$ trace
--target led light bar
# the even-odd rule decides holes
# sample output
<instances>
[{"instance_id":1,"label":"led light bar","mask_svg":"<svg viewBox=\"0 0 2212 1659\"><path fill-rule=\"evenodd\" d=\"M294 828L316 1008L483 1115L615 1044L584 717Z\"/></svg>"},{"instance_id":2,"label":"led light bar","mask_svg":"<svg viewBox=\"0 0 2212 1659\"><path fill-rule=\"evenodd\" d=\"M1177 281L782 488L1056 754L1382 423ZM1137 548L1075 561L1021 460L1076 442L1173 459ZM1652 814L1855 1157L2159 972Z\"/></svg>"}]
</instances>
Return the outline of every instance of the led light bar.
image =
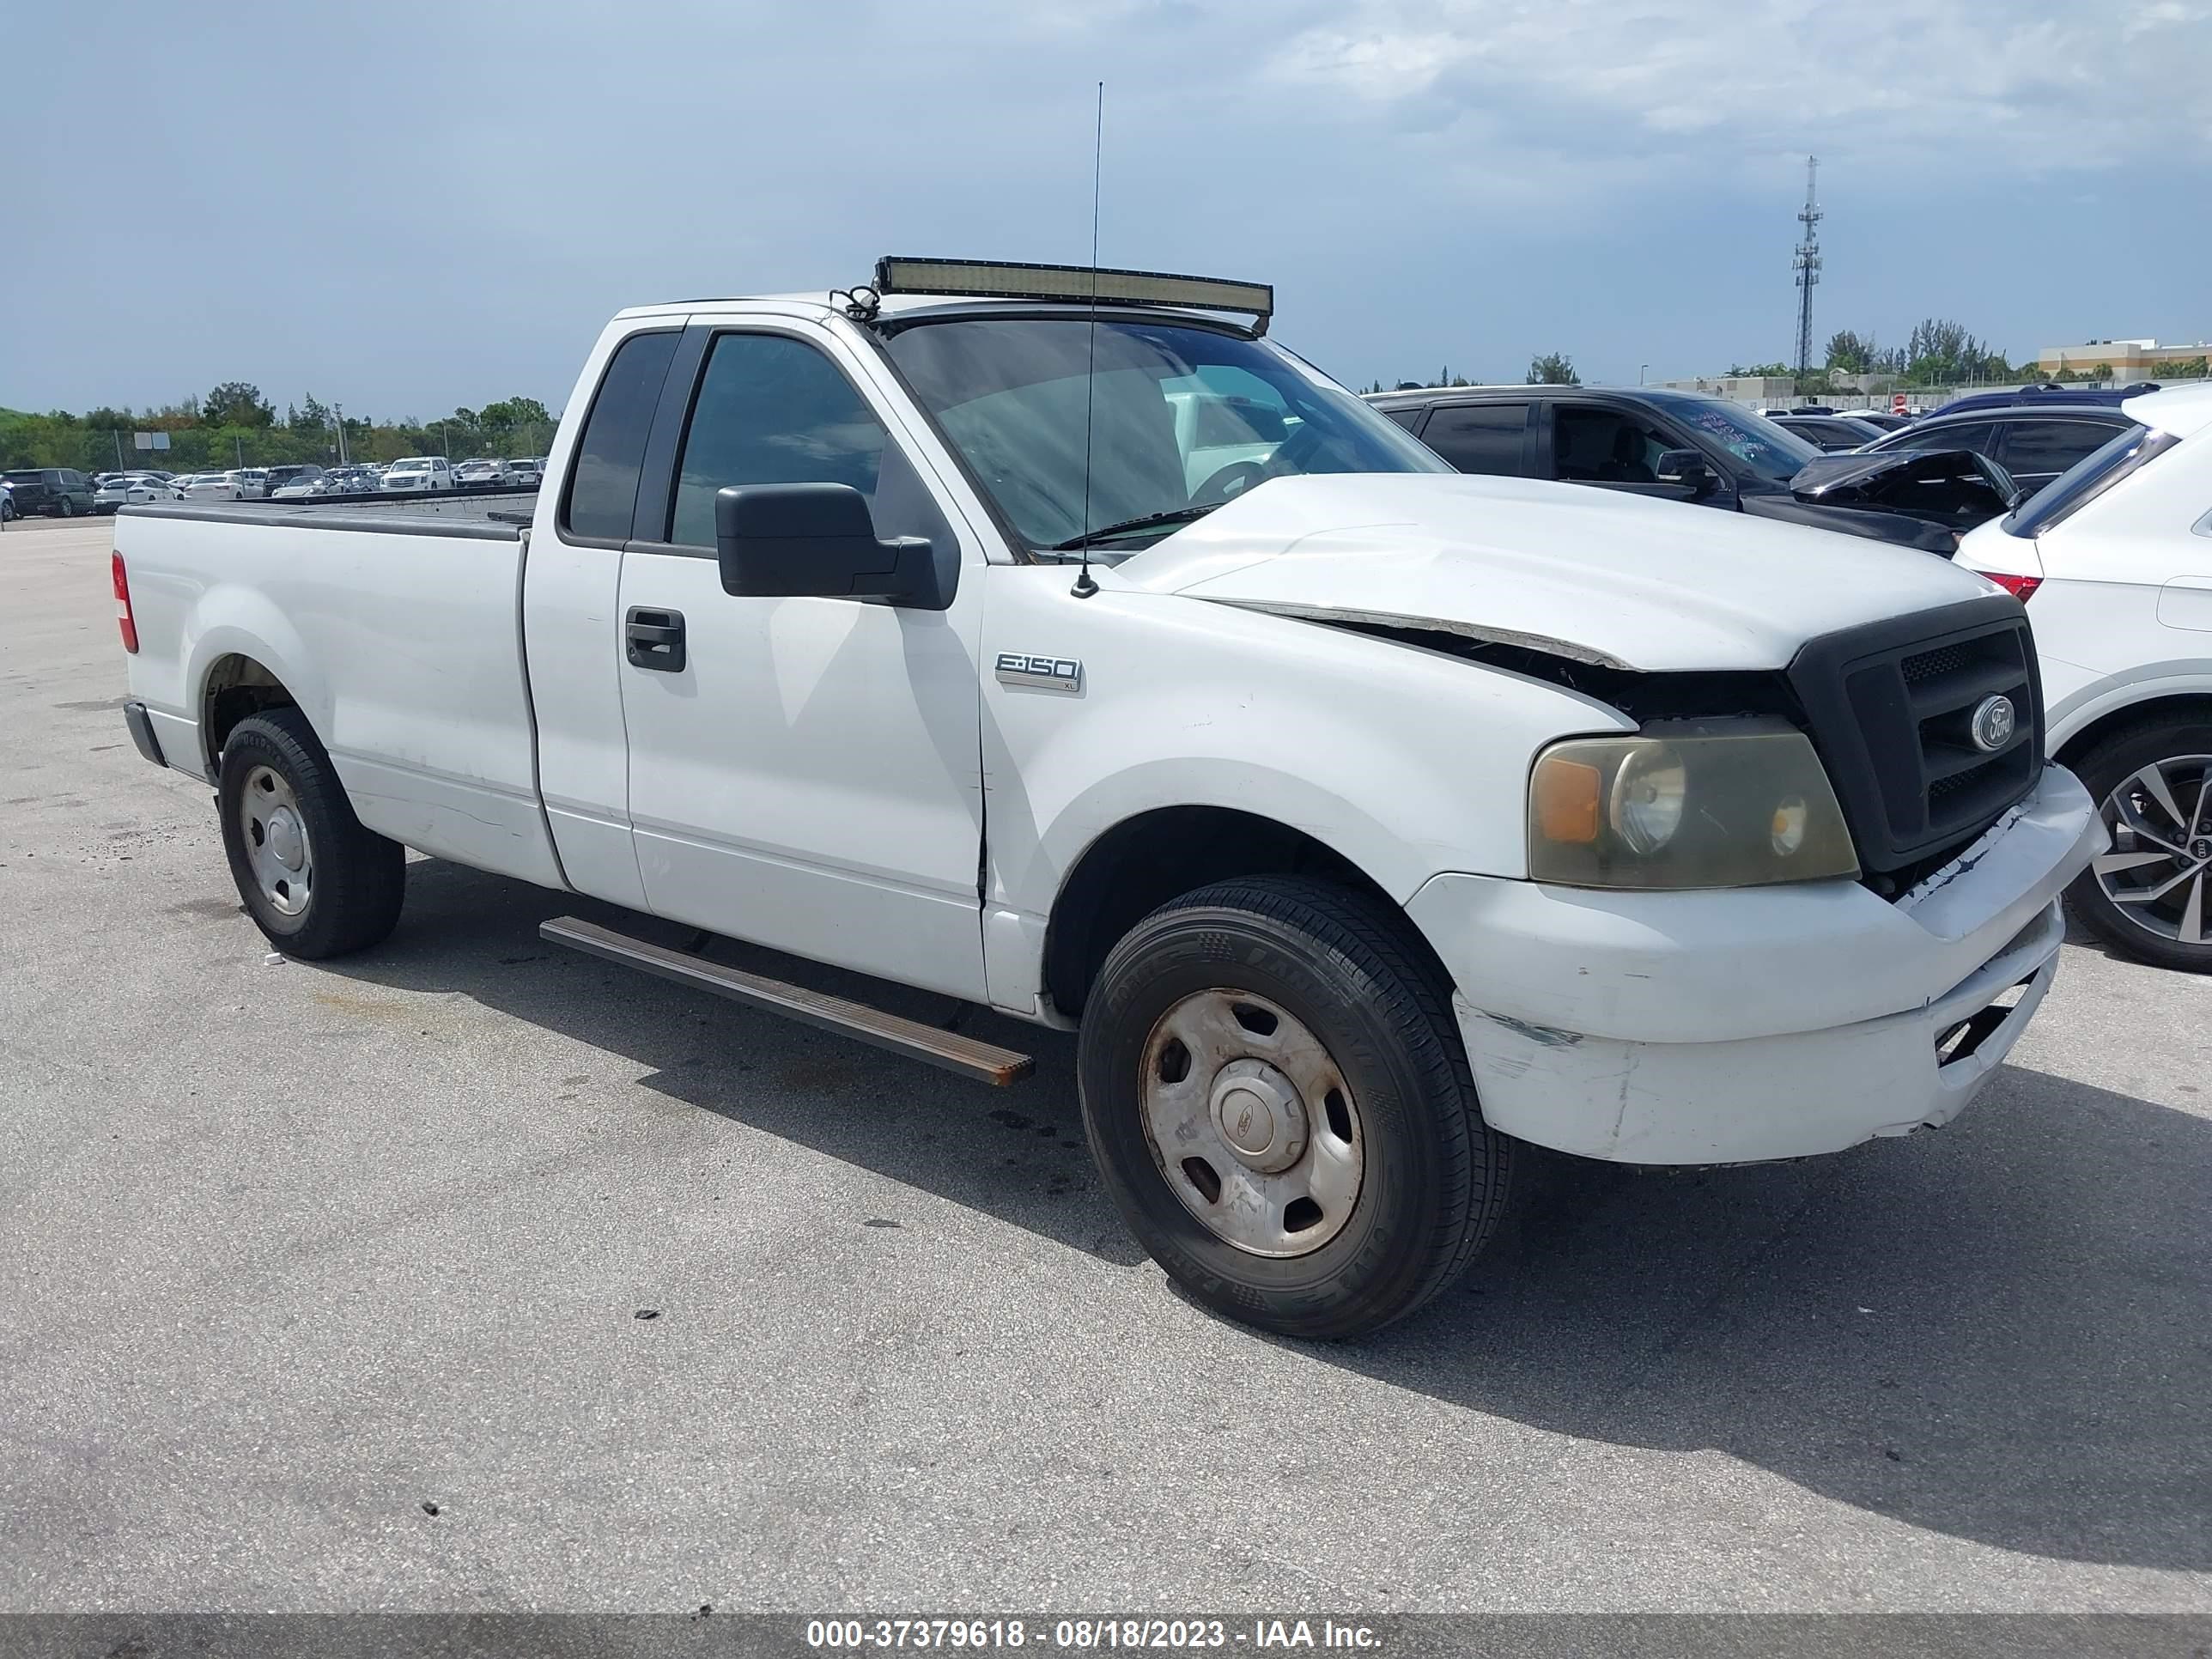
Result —
<instances>
[{"instance_id":1,"label":"led light bar","mask_svg":"<svg viewBox=\"0 0 2212 1659\"><path fill-rule=\"evenodd\" d=\"M1085 305L1163 306L1251 313L1262 333L1273 308L1273 285L1196 276L1114 269L1015 263L887 257L878 261L874 287L878 293L1035 301Z\"/></svg>"}]
</instances>

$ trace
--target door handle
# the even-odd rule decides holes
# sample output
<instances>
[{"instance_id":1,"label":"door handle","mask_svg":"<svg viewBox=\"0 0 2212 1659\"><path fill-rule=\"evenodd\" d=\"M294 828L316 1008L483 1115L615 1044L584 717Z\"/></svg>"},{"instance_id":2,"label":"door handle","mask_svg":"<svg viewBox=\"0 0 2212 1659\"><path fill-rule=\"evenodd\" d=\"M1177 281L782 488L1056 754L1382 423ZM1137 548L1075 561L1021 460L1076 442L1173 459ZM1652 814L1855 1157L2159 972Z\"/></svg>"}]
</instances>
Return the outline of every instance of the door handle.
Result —
<instances>
[{"instance_id":1,"label":"door handle","mask_svg":"<svg viewBox=\"0 0 2212 1659\"><path fill-rule=\"evenodd\" d=\"M656 672L681 672L687 662L686 632L683 613L667 610L631 607L625 615L625 641L627 660L633 665Z\"/></svg>"}]
</instances>

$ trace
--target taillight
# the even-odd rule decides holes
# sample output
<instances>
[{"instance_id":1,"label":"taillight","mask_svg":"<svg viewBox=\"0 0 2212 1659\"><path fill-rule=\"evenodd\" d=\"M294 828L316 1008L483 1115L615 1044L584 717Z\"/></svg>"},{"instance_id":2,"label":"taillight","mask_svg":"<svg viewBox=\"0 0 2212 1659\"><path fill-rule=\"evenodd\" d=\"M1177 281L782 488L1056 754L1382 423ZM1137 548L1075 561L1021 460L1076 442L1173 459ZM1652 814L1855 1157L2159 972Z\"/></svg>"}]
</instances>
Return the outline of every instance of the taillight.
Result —
<instances>
[{"instance_id":1,"label":"taillight","mask_svg":"<svg viewBox=\"0 0 2212 1659\"><path fill-rule=\"evenodd\" d=\"M125 653L135 654L139 651L139 642L132 611L124 559L118 550L112 555L112 583L119 631Z\"/></svg>"},{"instance_id":2,"label":"taillight","mask_svg":"<svg viewBox=\"0 0 2212 1659\"><path fill-rule=\"evenodd\" d=\"M2039 576L1988 571L1979 573L1998 584L2025 605L2039 586L2043 579Z\"/></svg>"}]
</instances>

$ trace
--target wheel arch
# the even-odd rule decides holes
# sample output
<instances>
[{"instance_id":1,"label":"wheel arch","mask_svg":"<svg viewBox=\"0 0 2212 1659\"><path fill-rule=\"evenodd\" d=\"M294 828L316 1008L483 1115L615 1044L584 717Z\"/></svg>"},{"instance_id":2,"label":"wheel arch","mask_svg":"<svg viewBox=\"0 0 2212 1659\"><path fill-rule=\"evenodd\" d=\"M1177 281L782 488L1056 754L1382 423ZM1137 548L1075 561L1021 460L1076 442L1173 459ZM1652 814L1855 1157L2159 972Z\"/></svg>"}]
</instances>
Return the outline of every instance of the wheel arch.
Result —
<instances>
[{"instance_id":1,"label":"wheel arch","mask_svg":"<svg viewBox=\"0 0 2212 1659\"><path fill-rule=\"evenodd\" d=\"M1097 972L1114 945L1140 919L1165 902L1219 881L1261 875L1303 875L1358 894L1392 915L1401 909L1385 887L1358 863L1309 831L1261 814L1224 806L1182 805L1152 807L1122 818L1093 839L1071 866L1054 898L1046 924L1042 957L1044 987L1057 1013L1077 1018ZM1450 983L1443 964L1419 931L1408 924L1403 930L1407 943L1445 985Z\"/></svg>"},{"instance_id":2,"label":"wheel arch","mask_svg":"<svg viewBox=\"0 0 2212 1659\"><path fill-rule=\"evenodd\" d=\"M276 672L245 651L230 651L214 657L203 675L198 704L199 730L208 776L217 775L222 750L231 732L243 720L272 708L300 707L299 699Z\"/></svg>"},{"instance_id":3,"label":"wheel arch","mask_svg":"<svg viewBox=\"0 0 2212 1659\"><path fill-rule=\"evenodd\" d=\"M2071 768L2117 732L2162 720L2197 720L2212 725L2212 687L2198 690L2172 690L2108 706L2069 732L2052 752L2052 758Z\"/></svg>"}]
</instances>

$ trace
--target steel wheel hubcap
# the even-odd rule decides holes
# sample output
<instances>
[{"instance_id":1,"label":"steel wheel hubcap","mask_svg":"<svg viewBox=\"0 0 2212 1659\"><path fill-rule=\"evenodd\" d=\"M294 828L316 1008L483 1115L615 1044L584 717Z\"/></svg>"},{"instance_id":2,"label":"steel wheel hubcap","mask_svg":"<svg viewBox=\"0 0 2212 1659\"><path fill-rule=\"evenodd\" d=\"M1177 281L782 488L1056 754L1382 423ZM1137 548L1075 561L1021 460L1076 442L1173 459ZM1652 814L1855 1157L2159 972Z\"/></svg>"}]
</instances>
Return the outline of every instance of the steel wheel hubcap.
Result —
<instances>
[{"instance_id":1,"label":"steel wheel hubcap","mask_svg":"<svg viewBox=\"0 0 2212 1659\"><path fill-rule=\"evenodd\" d=\"M280 914L295 917L306 910L311 896L313 877L311 848L296 797L289 784L270 768L257 766L249 773L240 804L240 826L250 866L263 897Z\"/></svg>"},{"instance_id":2,"label":"steel wheel hubcap","mask_svg":"<svg viewBox=\"0 0 2212 1659\"><path fill-rule=\"evenodd\" d=\"M2192 755L2158 761L2123 781L2105 800L2101 816L2112 838L2112 849L2093 860L2093 874L2107 900L2132 924L2158 939L2194 946L2206 944L2205 878L2212 861L2212 756Z\"/></svg>"},{"instance_id":3,"label":"steel wheel hubcap","mask_svg":"<svg viewBox=\"0 0 2212 1659\"><path fill-rule=\"evenodd\" d=\"M1224 988L1199 992L1182 999L1160 1017L1147 1041L1143 1060L1141 1114L1147 1142L1164 1180L1189 1212L1221 1240L1253 1255L1285 1258L1310 1254L1336 1237L1353 1214L1364 1177L1364 1139L1353 1095L1324 1047L1305 1025L1278 1004L1245 992Z\"/></svg>"}]
</instances>

